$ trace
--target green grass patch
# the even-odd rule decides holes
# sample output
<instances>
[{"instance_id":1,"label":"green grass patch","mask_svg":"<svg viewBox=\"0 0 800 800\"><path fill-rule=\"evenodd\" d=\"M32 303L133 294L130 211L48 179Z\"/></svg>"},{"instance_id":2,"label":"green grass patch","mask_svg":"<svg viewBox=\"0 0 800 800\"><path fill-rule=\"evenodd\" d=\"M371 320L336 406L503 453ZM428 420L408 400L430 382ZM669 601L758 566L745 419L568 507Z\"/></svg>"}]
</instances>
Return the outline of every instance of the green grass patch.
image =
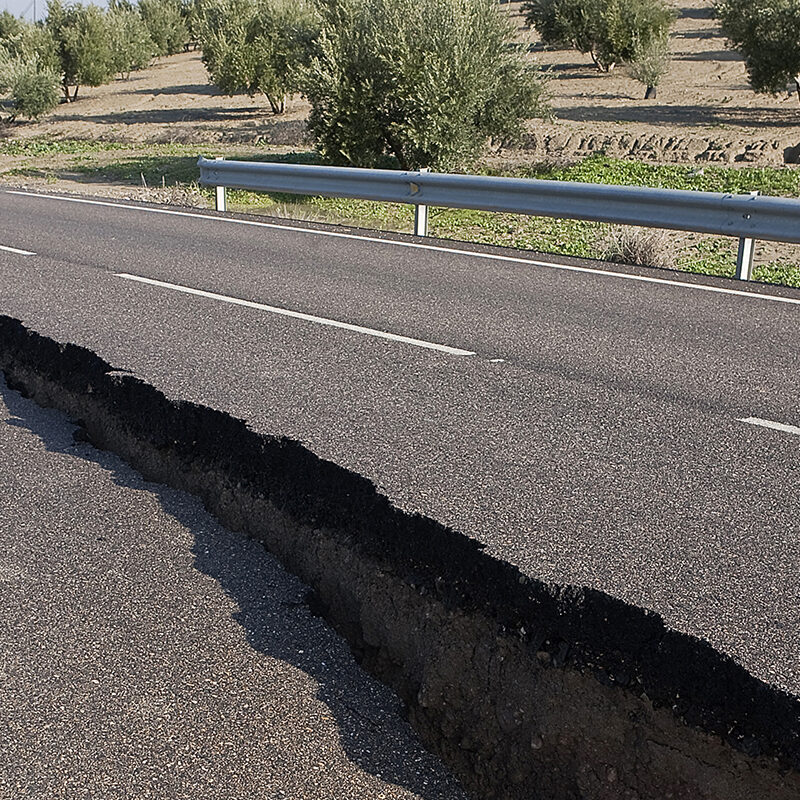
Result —
<instances>
[{"instance_id":1,"label":"green grass patch","mask_svg":"<svg viewBox=\"0 0 800 800\"><path fill-rule=\"evenodd\" d=\"M121 143L69 139L59 140L52 140L43 138L17 139L0 139L0 155L21 156L43 156L63 154L68 155L103 152L124 149L129 146Z\"/></svg>"},{"instance_id":2,"label":"green grass patch","mask_svg":"<svg viewBox=\"0 0 800 800\"><path fill-rule=\"evenodd\" d=\"M143 181L149 186L184 184L196 182L198 178L197 156L172 156L153 155L149 156L133 156L106 164L74 163L70 166L71 170L81 175L97 180L141 185Z\"/></svg>"},{"instance_id":3,"label":"green grass patch","mask_svg":"<svg viewBox=\"0 0 800 800\"><path fill-rule=\"evenodd\" d=\"M775 261L762 264L755 264L753 271L753 279L760 282L778 284L798 288L800 288L800 266L796 263L790 263L782 261Z\"/></svg>"},{"instance_id":4,"label":"green grass patch","mask_svg":"<svg viewBox=\"0 0 800 800\"><path fill-rule=\"evenodd\" d=\"M574 165L565 166L538 164L516 169L512 174L516 177L571 181L616 185L646 186L658 188L719 192L738 194L759 191L764 195L792 197L800 197L800 171L792 168L764 167L739 168L715 166L696 167L683 165L663 165L609 158L601 155L593 155Z\"/></svg>"},{"instance_id":5,"label":"green grass patch","mask_svg":"<svg viewBox=\"0 0 800 800\"><path fill-rule=\"evenodd\" d=\"M105 163L94 163L86 157L77 158L69 167L73 172L97 180L141 185L143 180L149 186L172 185L198 182L199 176L197 162L199 155L197 145L174 144L147 145L147 154L133 153ZM319 163L316 154L308 152L287 154L277 154L273 156L234 155L235 160L250 161L264 161L294 163ZM275 201L265 200L263 194L247 192L232 194L232 202L253 207L268 206ZM286 195L286 199L293 196L298 202L306 202L302 197Z\"/></svg>"},{"instance_id":6,"label":"green grass patch","mask_svg":"<svg viewBox=\"0 0 800 800\"><path fill-rule=\"evenodd\" d=\"M735 277L735 267L738 244L738 240L726 237L709 237L704 237L685 248L678 258L677 265L681 270L702 274L730 277Z\"/></svg>"}]
</instances>

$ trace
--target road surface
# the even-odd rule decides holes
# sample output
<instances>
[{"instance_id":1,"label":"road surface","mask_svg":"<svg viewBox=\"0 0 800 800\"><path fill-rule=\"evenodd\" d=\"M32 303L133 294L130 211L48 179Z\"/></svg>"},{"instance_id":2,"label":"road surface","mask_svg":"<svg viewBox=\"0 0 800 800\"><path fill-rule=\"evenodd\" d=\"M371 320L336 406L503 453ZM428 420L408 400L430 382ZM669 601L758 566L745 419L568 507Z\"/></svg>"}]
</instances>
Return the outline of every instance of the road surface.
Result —
<instances>
[{"instance_id":1,"label":"road surface","mask_svg":"<svg viewBox=\"0 0 800 800\"><path fill-rule=\"evenodd\" d=\"M588 585L661 613L670 627L706 638L759 677L800 696L800 402L800 291L771 287L744 287L730 281L556 260L519 252L375 235L349 229L243 218L2 190L0 204L0 311L55 339L79 343L173 396L193 400L246 419L256 431L299 439L317 454L369 477L401 508L427 514L484 542L488 550L540 579Z\"/></svg>"}]
</instances>

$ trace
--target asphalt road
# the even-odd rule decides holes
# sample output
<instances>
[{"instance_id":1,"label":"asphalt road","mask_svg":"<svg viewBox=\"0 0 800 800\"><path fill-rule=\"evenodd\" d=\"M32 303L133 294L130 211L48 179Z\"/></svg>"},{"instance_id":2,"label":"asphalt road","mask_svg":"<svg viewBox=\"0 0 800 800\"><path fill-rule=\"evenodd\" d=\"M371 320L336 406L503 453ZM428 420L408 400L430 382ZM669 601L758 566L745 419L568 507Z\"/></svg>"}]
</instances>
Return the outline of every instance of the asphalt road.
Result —
<instances>
[{"instance_id":1,"label":"asphalt road","mask_svg":"<svg viewBox=\"0 0 800 800\"><path fill-rule=\"evenodd\" d=\"M194 400L245 418L258 431L297 438L318 454L369 477L401 507L429 515L485 542L488 549L537 578L592 586L661 613L670 626L705 638L762 678L800 696L800 292L645 270L533 263L537 257L513 251L470 252L466 246L386 240L347 229L223 220L190 211L177 213L0 191L0 245L35 254L0 250L0 313L11 314L42 333L88 347L120 369L129 370L172 396ZM281 313L285 310L422 341L424 346ZM430 344L475 354L463 356Z\"/></svg>"},{"instance_id":2,"label":"asphalt road","mask_svg":"<svg viewBox=\"0 0 800 800\"><path fill-rule=\"evenodd\" d=\"M303 602L308 588L286 573L262 547L221 528L194 497L146 481L115 456L74 441L74 428L61 413L42 409L9 390L0 377L0 621L0 797L4 800L71 798L269 800L413 800L459 800L465 796L437 761L425 751L401 716L398 698L361 672L345 643Z\"/></svg>"}]
</instances>

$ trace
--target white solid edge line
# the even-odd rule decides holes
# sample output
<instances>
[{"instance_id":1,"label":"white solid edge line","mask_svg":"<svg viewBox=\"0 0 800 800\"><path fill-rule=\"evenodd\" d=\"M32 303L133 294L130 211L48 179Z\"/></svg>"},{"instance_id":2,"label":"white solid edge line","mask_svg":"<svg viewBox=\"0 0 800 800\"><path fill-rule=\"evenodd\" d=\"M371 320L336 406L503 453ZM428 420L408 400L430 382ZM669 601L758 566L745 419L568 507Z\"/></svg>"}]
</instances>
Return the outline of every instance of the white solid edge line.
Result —
<instances>
[{"instance_id":1,"label":"white solid edge line","mask_svg":"<svg viewBox=\"0 0 800 800\"><path fill-rule=\"evenodd\" d=\"M4 190L9 194L148 212L218 221L226 223L291 231L311 235L317 235L379 243L393 246L434 251L483 259L522 264L617 278L641 282L658 284L796 305L800 305L800 299L783 297L666 279L556 263L516 257L492 254L415 242L409 242L287 225L188 212L79 198L64 197L32 192Z\"/></svg>"},{"instance_id":2,"label":"white solid edge line","mask_svg":"<svg viewBox=\"0 0 800 800\"><path fill-rule=\"evenodd\" d=\"M338 321L264 304L170 283L125 273L115 273L116 277L228 303L269 312L275 314L364 334L441 352L456 356L475 356L474 352L369 328Z\"/></svg>"},{"instance_id":3,"label":"white solid edge line","mask_svg":"<svg viewBox=\"0 0 800 800\"><path fill-rule=\"evenodd\" d=\"M8 246L0 245L0 250L1 250L21 255L29 256L36 255L34 252L24 250Z\"/></svg>"},{"instance_id":4,"label":"white solid edge line","mask_svg":"<svg viewBox=\"0 0 800 800\"><path fill-rule=\"evenodd\" d=\"M797 435L800 435L800 427L798 427L755 417L749 417L736 420L741 422L773 429L786 433Z\"/></svg>"}]
</instances>

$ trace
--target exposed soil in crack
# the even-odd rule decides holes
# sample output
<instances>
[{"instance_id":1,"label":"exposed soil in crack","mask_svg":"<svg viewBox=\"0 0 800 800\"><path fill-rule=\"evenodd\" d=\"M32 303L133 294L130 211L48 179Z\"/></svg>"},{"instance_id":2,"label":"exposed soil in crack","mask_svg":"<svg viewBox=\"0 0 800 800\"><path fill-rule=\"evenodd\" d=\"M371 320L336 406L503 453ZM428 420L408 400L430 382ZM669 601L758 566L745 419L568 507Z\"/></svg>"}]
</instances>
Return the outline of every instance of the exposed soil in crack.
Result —
<instances>
[{"instance_id":1,"label":"exposed soil in crack","mask_svg":"<svg viewBox=\"0 0 800 800\"><path fill-rule=\"evenodd\" d=\"M704 642L666 629L660 617L593 590L539 583L482 551L480 544L428 518L409 515L392 506L366 479L319 458L296 442L254 434L242 421L206 407L170 399L134 377L120 373L90 351L40 336L12 318L0 316L0 365L10 386L79 420L92 444L119 453L146 477L198 495L223 524L259 540L315 590L315 605L347 639L365 667L399 693L422 740L443 759L475 797L552 799L661 798L717 800L795 800L800 794L800 702L758 680Z\"/></svg>"}]
</instances>

